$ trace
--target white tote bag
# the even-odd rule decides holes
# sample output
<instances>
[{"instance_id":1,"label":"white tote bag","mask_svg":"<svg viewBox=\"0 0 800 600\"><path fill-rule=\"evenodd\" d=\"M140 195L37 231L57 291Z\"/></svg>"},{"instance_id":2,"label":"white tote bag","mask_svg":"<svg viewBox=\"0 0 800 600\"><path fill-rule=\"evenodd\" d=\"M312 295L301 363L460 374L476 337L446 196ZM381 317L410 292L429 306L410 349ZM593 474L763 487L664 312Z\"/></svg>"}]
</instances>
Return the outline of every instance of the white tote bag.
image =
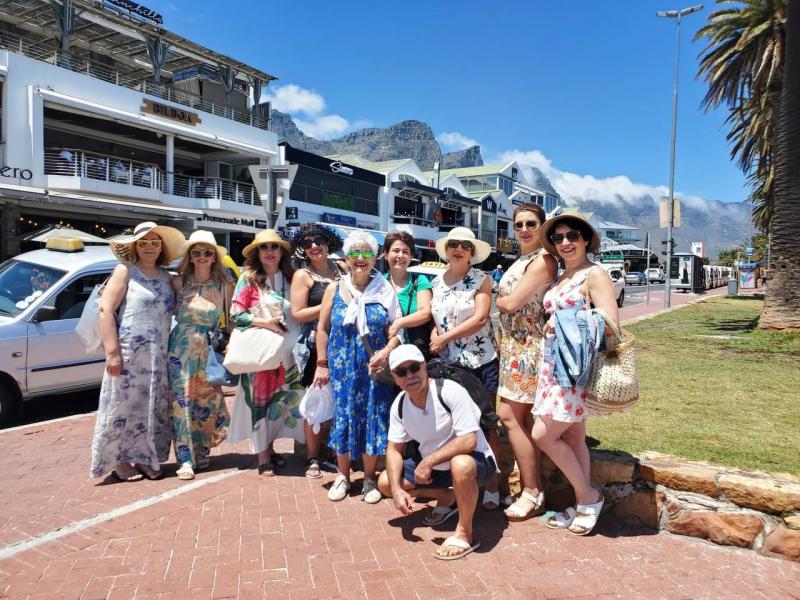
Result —
<instances>
[{"instance_id":1,"label":"white tote bag","mask_svg":"<svg viewBox=\"0 0 800 600\"><path fill-rule=\"evenodd\" d=\"M102 338L100 332L99 309L101 295L106 283L95 286L85 304L78 323L75 328L75 333L83 345L87 354L96 354L102 347Z\"/></svg>"}]
</instances>

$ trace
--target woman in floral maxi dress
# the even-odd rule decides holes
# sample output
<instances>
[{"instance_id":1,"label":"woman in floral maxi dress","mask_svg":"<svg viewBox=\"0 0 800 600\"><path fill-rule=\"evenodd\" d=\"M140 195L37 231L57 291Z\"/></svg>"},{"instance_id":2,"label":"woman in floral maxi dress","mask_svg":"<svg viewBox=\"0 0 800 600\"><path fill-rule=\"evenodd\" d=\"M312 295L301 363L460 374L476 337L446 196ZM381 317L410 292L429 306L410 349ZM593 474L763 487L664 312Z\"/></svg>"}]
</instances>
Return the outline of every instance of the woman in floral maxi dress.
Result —
<instances>
[{"instance_id":1,"label":"woman in floral maxi dress","mask_svg":"<svg viewBox=\"0 0 800 600\"><path fill-rule=\"evenodd\" d=\"M257 454L259 474L274 475L277 468L285 464L284 459L272 449L274 441L279 438L290 438L300 442L304 442L303 419L299 411L299 404L305 391L291 351L287 351L280 368L242 375L236 395L228 441L233 442L250 440L252 451ZM290 292L293 273L288 253L289 245L273 230L265 230L258 234L252 243L243 249L247 269L241 275L234 291L231 312L234 323L238 328L263 327L284 335L297 336L298 330L290 315ZM288 332L282 327L281 323L288 325ZM293 348L294 341L287 346Z\"/></svg>"},{"instance_id":2,"label":"woman in floral maxi dress","mask_svg":"<svg viewBox=\"0 0 800 600\"><path fill-rule=\"evenodd\" d=\"M226 251L217 245L212 232L199 230L194 232L182 250L183 259L177 270L181 275L175 282L177 296L176 325L169 336L169 377L172 406L172 422L176 460L180 466L177 472L178 479L189 480L194 479L194 471L208 466L210 449L220 444L227 436L230 419L221 386L210 384L205 376L209 346L208 333L219 324L233 290L233 282L221 261Z\"/></svg>"}]
</instances>

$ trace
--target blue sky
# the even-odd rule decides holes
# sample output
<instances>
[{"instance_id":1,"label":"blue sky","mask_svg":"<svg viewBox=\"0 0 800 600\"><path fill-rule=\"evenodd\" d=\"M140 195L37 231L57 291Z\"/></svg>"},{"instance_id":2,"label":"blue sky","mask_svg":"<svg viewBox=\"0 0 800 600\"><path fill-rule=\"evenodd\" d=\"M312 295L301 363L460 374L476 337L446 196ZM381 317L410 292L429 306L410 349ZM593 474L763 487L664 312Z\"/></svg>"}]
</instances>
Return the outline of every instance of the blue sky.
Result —
<instances>
[{"instance_id":1,"label":"blue sky","mask_svg":"<svg viewBox=\"0 0 800 600\"><path fill-rule=\"evenodd\" d=\"M473 139L481 145L484 160L515 158L544 169L561 191L632 194L668 184L675 20L656 18L655 11L691 5L670 0L634 0L554 2L418 1L388 2L296 0L290 3L259 0L143 0L144 4L162 13L167 29L278 76L271 88L279 106L288 107L307 133L330 137L365 125L386 126L404 119L425 120L450 151ZM682 31L676 190L691 197L738 202L746 197L743 174L731 163L722 125L724 111L705 114L700 105L706 86L696 78L700 45L691 41L714 7L708 2L704 10L683 20Z\"/></svg>"}]
</instances>

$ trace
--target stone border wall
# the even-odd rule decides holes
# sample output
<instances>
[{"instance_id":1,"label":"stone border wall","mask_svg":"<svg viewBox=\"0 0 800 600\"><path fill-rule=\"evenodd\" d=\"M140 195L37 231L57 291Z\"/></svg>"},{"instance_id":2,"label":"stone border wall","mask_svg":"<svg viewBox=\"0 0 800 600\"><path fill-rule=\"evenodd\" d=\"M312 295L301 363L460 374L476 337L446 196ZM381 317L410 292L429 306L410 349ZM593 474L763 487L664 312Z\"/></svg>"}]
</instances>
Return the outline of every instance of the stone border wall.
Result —
<instances>
[{"instance_id":1,"label":"stone border wall","mask_svg":"<svg viewBox=\"0 0 800 600\"><path fill-rule=\"evenodd\" d=\"M761 554L800 562L800 479L787 475L747 471L651 452L639 456L594 451L591 457L591 474L594 484L603 487L606 503L604 511L621 521L678 534L701 538L717 544L750 549ZM574 503L572 488L549 459L543 455L542 474L548 508L561 509ZM516 471L508 480L513 493L520 490Z\"/></svg>"}]
</instances>

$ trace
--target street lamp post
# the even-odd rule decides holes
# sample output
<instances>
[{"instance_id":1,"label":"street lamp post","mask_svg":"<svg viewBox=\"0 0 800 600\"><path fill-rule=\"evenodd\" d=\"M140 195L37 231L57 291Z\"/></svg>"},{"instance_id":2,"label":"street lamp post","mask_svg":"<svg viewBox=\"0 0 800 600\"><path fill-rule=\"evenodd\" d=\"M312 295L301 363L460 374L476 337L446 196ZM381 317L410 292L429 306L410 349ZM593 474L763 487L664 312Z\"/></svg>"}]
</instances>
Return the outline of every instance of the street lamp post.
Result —
<instances>
[{"instance_id":1,"label":"street lamp post","mask_svg":"<svg viewBox=\"0 0 800 600\"><path fill-rule=\"evenodd\" d=\"M657 17L676 18L676 51L673 98L670 167L668 216L667 239L667 271L665 285L664 306L668 308L671 304L671 265L673 250L672 235L674 215L674 181L675 159L678 93L679 60L680 46L680 26L682 17L702 10L703 5L696 5L683 9L657 12Z\"/></svg>"}]
</instances>

